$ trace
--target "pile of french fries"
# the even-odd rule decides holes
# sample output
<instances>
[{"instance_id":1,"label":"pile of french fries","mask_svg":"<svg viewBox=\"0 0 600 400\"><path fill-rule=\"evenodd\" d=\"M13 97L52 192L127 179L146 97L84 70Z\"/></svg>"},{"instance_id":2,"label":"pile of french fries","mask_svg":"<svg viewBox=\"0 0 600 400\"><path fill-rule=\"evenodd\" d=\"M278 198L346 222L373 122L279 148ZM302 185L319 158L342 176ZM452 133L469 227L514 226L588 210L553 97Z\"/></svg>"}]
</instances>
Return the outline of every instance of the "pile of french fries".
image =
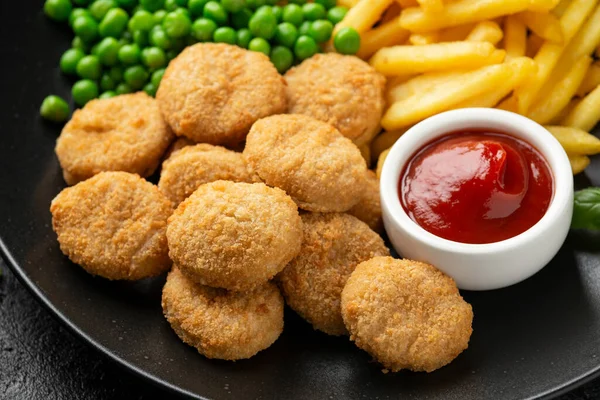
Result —
<instances>
[{"instance_id":1,"label":"pile of french fries","mask_svg":"<svg viewBox=\"0 0 600 400\"><path fill-rule=\"evenodd\" d=\"M363 152L370 152L371 159L381 165L387 151L406 130L423 119L446 110L468 107L495 107L519 113L544 125L560 142L569 156L574 174L582 172L590 162L589 156L600 152L600 140L588 133L600 119L600 62L593 59L600 56L600 0L337 0L350 9L345 18L336 26L336 30L349 26L355 28L361 36L361 47L358 55L388 78L386 93L388 105L381 122L384 131Z\"/></svg>"}]
</instances>

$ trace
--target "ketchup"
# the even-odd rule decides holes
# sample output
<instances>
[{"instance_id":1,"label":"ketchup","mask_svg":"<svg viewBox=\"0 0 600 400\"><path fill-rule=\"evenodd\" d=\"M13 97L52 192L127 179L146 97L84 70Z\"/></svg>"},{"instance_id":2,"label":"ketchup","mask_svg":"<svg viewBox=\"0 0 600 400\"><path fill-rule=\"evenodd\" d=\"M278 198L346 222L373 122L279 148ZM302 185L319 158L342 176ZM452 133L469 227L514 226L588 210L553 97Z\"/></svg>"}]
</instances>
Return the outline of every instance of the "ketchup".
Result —
<instances>
[{"instance_id":1,"label":"ketchup","mask_svg":"<svg viewBox=\"0 0 600 400\"><path fill-rule=\"evenodd\" d=\"M403 208L414 221L426 230L440 237L457 242L476 244L497 242L513 237L527 230L540 220L547 210L553 195L553 180L548 164L538 151L527 142L502 133L482 131L454 132L425 146L416 153L405 167L399 181L399 195Z\"/></svg>"}]
</instances>

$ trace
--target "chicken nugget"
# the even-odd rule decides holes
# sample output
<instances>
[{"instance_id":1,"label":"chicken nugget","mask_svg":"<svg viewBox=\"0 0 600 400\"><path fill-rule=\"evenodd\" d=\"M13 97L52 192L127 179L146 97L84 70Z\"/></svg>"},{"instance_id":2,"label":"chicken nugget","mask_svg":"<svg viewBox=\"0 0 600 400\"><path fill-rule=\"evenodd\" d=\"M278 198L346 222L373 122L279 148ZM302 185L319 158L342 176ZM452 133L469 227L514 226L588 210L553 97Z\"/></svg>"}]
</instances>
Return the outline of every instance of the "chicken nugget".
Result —
<instances>
[{"instance_id":1,"label":"chicken nugget","mask_svg":"<svg viewBox=\"0 0 600 400\"><path fill-rule=\"evenodd\" d=\"M339 213L309 213L302 215L303 227L303 240L300 252L277 277L287 304L317 329L331 335L340 335L347 334L340 311L340 297L346 281L356 266L361 262L377 256L389 255L389 251L381 238L364 223L351 215Z\"/></svg>"},{"instance_id":2,"label":"chicken nugget","mask_svg":"<svg viewBox=\"0 0 600 400\"><path fill-rule=\"evenodd\" d=\"M367 182L365 190L361 193L360 198L357 204L347 211L347 213L356 217L367 224L374 231L381 234L384 230L382 218L381 205L379 189L380 189L379 180L374 172L368 169L366 182Z\"/></svg>"},{"instance_id":3,"label":"chicken nugget","mask_svg":"<svg viewBox=\"0 0 600 400\"><path fill-rule=\"evenodd\" d=\"M343 136L331 125L303 115L276 115L259 120L252 127L247 140L243 155L251 167L266 184L283 189L295 200L299 207L305 210L317 212L345 212L358 202L360 193L364 191L366 183L366 163L357 147L348 139Z\"/></svg>"},{"instance_id":4,"label":"chicken nugget","mask_svg":"<svg viewBox=\"0 0 600 400\"><path fill-rule=\"evenodd\" d=\"M177 139L173 141L165 153L163 157L163 160L167 160L169 158L175 153L180 150L186 147L191 146L196 144L195 142L185 137L178 137Z\"/></svg>"},{"instance_id":5,"label":"chicken nugget","mask_svg":"<svg viewBox=\"0 0 600 400\"><path fill-rule=\"evenodd\" d=\"M162 308L166 318L178 336L186 343L194 347L205 356L212 359L235 360L250 358L260 351L265 349L275 342L282 332L284 323L283 317L284 303L279 291L274 283L268 282L248 292L233 292L222 289L213 288L195 283L174 266L167 278L162 295Z\"/></svg>"},{"instance_id":6,"label":"chicken nugget","mask_svg":"<svg viewBox=\"0 0 600 400\"><path fill-rule=\"evenodd\" d=\"M168 221L167 234L170 258L180 267L182 272L198 283L238 291L251 289L263 284L283 269L288 262L299 253L302 237L302 224L297 207L293 200L280 189L269 187L262 183L238 183L227 181L218 181L202 185L193 194L180 204Z\"/></svg>"},{"instance_id":7,"label":"chicken nugget","mask_svg":"<svg viewBox=\"0 0 600 400\"><path fill-rule=\"evenodd\" d=\"M166 231L167 220L173 210L171 202L159 191L157 187L134 174L123 172L101 172L93 177L74 186L65 189L52 200L51 207L53 229L57 234L61 250L75 263L81 265L88 273L113 280L135 280L161 274L171 266L167 248Z\"/></svg>"},{"instance_id":8,"label":"chicken nugget","mask_svg":"<svg viewBox=\"0 0 600 400\"><path fill-rule=\"evenodd\" d=\"M331 124L358 146L368 143L380 130L380 122L385 104L384 94L385 78L367 63L354 56L346 56L335 53L318 54L304 61L298 66L289 70L285 75L287 83L287 93L289 113L304 114Z\"/></svg>"},{"instance_id":9,"label":"chicken nugget","mask_svg":"<svg viewBox=\"0 0 600 400\"><path fill-rule=\"evenodd\" d=\"M185 136L197 142L234 145L239 142L243 141L251 126L256 120L269 115L286 112L285 81L272 64L267 56L259 52L249 51L239 47L225 44L199 43L188 47L170 62L162 79L156 97L163 115L177 136Z\"/></svg>"},{"instance_id":10,"label":"chicken nugget","mask_svg":"<svg viewBox=\"0 0 600 400\"><path fill-rule=\"evenodd\" d=\"M65 125L57 141L55 150L62 168L65 181L71 185L89 178L102 171L123 171L137 174L143 177L151 175L157 167L163 154L168 147L174 136L161 114L155 100L142 91L138 93L122 95L107 99L92 100L81 109L74 112L72 119Z\"/></svg>"},{"instance_id":11,"label":"chicken nugget","mask_svg":"<svg viewBox=\"0 0 600 400\"><path fill-rule=\"evenodd\" d=\"M467 348L472 331L473 312L471 305L463 300L453 279L449 277L429 264L408 260L397 260L390 257L377 257L358 265L348 280L341 296L341 309L344 322L350 333L350 338L360 348L366 351L386 368L394 372L402 369L431 372L448 364Z\"/></svg>"},{"instance_id":12,"label":"chicken nugget","mask_svg":"<svg viewBox=\"0 0 600 400\"><path fill-rule=\"evenodd\" d=\"M207 144L199 144L191 146L187 146L178 150L168 159L163 164L158 187L176 206L188 197L202 184L219 180L227 180L237 182L259 182L258 178L249 168L241 154L221 147Z\"/></svg>"}]
</instances>

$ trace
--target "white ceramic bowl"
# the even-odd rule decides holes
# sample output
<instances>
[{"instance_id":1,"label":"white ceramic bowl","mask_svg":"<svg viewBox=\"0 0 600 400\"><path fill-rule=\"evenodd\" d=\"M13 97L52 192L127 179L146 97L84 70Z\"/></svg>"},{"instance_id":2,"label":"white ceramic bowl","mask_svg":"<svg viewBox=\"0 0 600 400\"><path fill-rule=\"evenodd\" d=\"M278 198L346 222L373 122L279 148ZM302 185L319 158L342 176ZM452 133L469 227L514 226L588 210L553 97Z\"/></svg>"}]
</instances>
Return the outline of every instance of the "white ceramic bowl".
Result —
<instances>
[{"instance_id":1,"label":"white ceramic bowl","mask_svg":"<svg viewBox=\"0 0 600 400\"><path fill-rule=\"evenodd\" d=\"M401 136L391 149L384 164L380 181L380 191L384 224L392 244L399 254L406 258L428 262L455 279L459 288L470 290L487 290L505 287L519 282L533 275L546 265L560 249L567 235L572 217L573 197L573 178L568 158L558 141L544 128L532 120L511 112L484 108L470 108L445 112L429 118L416 125ZM525 232L503 241L486 244L465 244L441 238L423 229L406 214L399 200L398 185L403 168L416 151L438 137L460 130L482 128L510 134L531 144L542 154L549 164L554 182L554 194L546 214L533 226Z\"/></svg>"}]
</instances>

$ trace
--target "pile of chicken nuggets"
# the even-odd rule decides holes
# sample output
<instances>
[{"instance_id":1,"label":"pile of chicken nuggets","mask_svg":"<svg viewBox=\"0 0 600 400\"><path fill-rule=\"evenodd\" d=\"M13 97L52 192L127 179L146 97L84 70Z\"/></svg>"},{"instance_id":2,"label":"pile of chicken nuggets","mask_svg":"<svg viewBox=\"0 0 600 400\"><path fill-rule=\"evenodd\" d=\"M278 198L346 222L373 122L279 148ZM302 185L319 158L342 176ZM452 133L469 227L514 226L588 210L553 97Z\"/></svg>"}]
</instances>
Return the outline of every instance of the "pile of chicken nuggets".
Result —
<instances>
[{"instance_id":1,"label":"pile of chicken nuggets","mask_svg":"<svg viewBox=\"0 0 600 400\"><path fill-rule=\"evenodd\" d=\"M206 357L229 360L247 359L275 342L283 330L284 302L318 330L331 335L346 335L389 370L432 371L447 364L468 347L473 316L472 307L462 299L453 280L428 264L391 258L383 240L378 180L357 148L377 134L384 105L383 94L385 79L366 63L352 56L318 53L281 77L265 55L226 44L190 45L168 66L155 100L141 92L90 102L65 125L55 148L68 187L56 196L50 207L61 251L91 274L114 280L136 280L168 273L162 296L163 313L177 335ZM157 185L145 180L161 166Z\"/></svg>"}]
</instances>

